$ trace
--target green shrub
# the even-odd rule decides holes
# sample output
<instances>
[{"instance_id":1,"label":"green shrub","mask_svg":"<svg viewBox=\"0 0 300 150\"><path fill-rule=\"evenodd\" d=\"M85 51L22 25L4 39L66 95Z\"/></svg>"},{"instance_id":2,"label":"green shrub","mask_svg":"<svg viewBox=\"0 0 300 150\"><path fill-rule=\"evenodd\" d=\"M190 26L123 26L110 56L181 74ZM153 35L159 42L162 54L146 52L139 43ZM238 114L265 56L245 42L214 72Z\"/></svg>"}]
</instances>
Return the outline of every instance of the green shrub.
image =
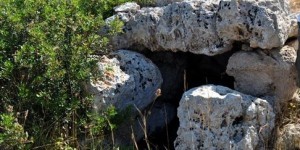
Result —
<instances>
[{"instance_id":1,"label":"green shrub","mask_svg":"<svg viewBox=\"0 0 300 150\"><path fill-rule=\"evenodd\" d=\"M26 148L26 143L27 143L31 142L28 137L28 134L25 132L24 131L23 127L20 123L19 125L18 119L14 116L14 114L10 112L11 113L5 113L0 115L0 120L1 118L0 125L0 130L2 131L0 134L0 148L3 149L22 149Z\"/></svg>"},{"instance_id":2,"label":"green shrub","mask_svg":"<svg viewBox=\"0 0 300 150\"><path fill-rule=\"evenodd\" d=\"M155 4L155 0L133 0L136 2L140 5L143 6L154 6Z\"/></svg>"},{"instance_id":3,"label":"green shrub","mask_svg":"<svg viewBox=\"0 0 300 150\"><path fill-rule=\"evenodd\" d=\"M101 141L102 133L110 129L111 124L106 120L116 114L112 111L108 113L103 109L103 115L93 115L91 111L92 97L84 94L82 85L89 80L95 68L96 60L89 56L99 52L104 54L110 51L107 47L108 37L121 31L122 23L116 19L111 25L111 33L106 35L100 35L99 32L104 25L103 18L112 15L112 8L116 5L126 1L124 0L71 0L67 1L61 0L0 0L0 7L0 111L1 115L0 122L0 147L16 146L16 148L23 149L25 143L27 148L55 149L74 148L80 148L79 141L89 140L96 141ZM17 113L28 111L24 124L20 124L14 120ZM12 105L15 112L9 112L5 110ZM25 142L29 136L32 140ZM13 146L10 142L3 142L8 140L12 142Z\"/></svg>"}]
</instances>

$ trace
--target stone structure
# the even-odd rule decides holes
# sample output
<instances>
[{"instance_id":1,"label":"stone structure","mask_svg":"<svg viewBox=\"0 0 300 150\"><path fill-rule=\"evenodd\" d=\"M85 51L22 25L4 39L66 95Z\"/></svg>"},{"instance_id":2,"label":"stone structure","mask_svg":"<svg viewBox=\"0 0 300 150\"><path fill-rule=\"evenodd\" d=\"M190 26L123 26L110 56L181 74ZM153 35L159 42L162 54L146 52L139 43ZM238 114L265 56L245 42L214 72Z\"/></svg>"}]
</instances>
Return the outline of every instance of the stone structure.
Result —
<instances>
[{"instance_id":1,"label":"stone structure","mask_svg":"<svg viewBox=\"0 0 300 150\"><path fill-rule=\"evenodd\" d=\"M294 48L289 46L285 46L282 48L276 49L269 51L260 50L252 51L241 51L237 52L230 57L227 67L227 73L235 78L235 90L248 94L255 96L275 96L279 102L286 102L292 98L297 89L297 74L295 66L296 56L296 52Z\"/></svg>"},{"instance_id":2,"label":"stone structure","mask_svg":"<svg viewBox=\"0 0 300 150\"><path fill-rule=\"evenodd\" d=\"M157 90L159 90L163 80L159 71L157 67L150 60L146 58L142 55L134 52L124 50L120 50L115 52L108 59L105 55L102 59L101 57L98 64L100 73L103 77L99 79L92 80L88 87L88 91L93 94L95 98L94 105L95 109L99 111L108 106L111 105L115 106L117 109L122 110L130 106L134 105L138 108L142 110L156 99L157 95Z\"/></svg>"},{"instance_id":3,"label":"stone structure","mask_svg":"<svg viewBox=\"0 0 300 150\"><path fill-rule=\"evenodd\" d=\"M136 4L132 4L132 9L127 8L131 5L125 4L124 9L118 12L116 16L125 22L124 30L124 34L118 36L114 38L113 43L116 48L140 47L144 47L153 51L176 51L191 52L196 54L215 55L222 53L231 49L233 42L238 41L249 42L251 47L255 48L270 49L282 46L287 38L290 31L290 19L286 17L289 13L286 1L282 0L278 1L265 2L264 0L238 1L224 1L214 0L204 1L201 0L197 1L188 1L172 3L164 7L148 7L137 10Z\"/></svg>"},{"instance_id":4,"label":"stone structure","mask_svg":"<svg viewBox=\"0 0 300 150\"><path fill-rule=\"evenodd\" d=\"M222 86L207 85L192 89L184 93L177 112L180 122L179 128L177 132L178 136L175 142L175 149L179 150L188 149L249 149L262 149L266 143L274 126L275 115L271 106L266 100L246 95Z\"/></svg>"},{"instance_id":5,"label":"stone structure","mask_svg":"<svg viewBox=\"0 0 300 150\"><path fill-rule=\"evenodd\" d=\"M143 53L153 53L150 58L153 62L138 53L124 50L116 51L111 55L102 57L98 64L100 72L103 78L92 80L87 90L95 96L94 108L99 111L108 106L113 105L120 110L132 105L143 111L160 95L160 88L167 92L154 104L154 108L142 113L147 116L147 133L160 132L165 124L164 117L171 118L175 116L175 108L178 104L174 97L180 96L182 91L188 88L187 80L191 83L191 79L185 79L190 72L186 73L186 69L192 68L196 70L193 74L192 79L193 80L201 77L194 75L198 68L206 68L198 71L215 73L222 78L230 75L231 87L234 79L234 90L221 86L211 85L201 86L196 84L205 82L194 82L193 86L199 86L184 93L180 101L177 113L180 124L174 145L175 149L262 149L270 145L269 141L275 125L275 113L279 113L278 104L284 104L293 97L297 89L296 83L297 77L295 63L298 46L296 40L298 27L295 14L290 14L287 0L159 0L155 0L155 7L145 7L141 8L138 4L130 2L115 8L115 15L107 19L107 23L117 17L124 22L123 33L111 38L114 49L128 49L139 50ZM137 116L137 110L132 116L133 120L125 122L116 131L115 144L122 145L127 145L131 143L131 132L137 141L144 137L143 127L141 127L141 116ZM290 127L291 131L284 130L284 141L289 141L297 139L289 135L293 132L298 133L298 125ZM180 55L170 55L171 52L189 52L188 55ZM188 60L190 55L199 55L198 59ZM288 143L282 142L285 147L291 147ZM162 77L166 83L161 87L163 81ZM218 54L229 54L223 56ZM155 66L154 61L159 68Z\"/></svg>"}]
</instances>

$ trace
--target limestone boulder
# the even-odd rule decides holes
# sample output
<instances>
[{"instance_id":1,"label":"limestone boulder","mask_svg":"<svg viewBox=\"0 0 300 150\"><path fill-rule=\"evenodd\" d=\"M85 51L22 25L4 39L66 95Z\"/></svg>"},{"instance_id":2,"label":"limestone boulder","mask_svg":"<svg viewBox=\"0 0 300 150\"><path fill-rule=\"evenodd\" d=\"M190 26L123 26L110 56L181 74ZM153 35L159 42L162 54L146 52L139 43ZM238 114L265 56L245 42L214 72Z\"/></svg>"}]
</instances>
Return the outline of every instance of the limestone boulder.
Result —
<instances>
[{"instance_id":1,"label":"limestone boulder","mask_svg":"<svg viewBox=\"0 0 300 150\"><path fill-rule=\"evenodd\" d=\"M246 149L263 149L264 145L270 137L271 132L274 127L275 114L270 104L265 100L240 93L223 86L206 85L200 87L194 88L184 93L180 102L177 114L179 118L180 124L179 128L177 132L178 136L174 144L176 150L187 149Z\"/></svg>"},{"instance_id":2,"label":"limestone boulder","mask_svg":"<svg viewBox=\"0 0 300 150\"><path fill-rule=\"evenodd\" d=\"M115 7L114 10L116 12L127 12L127 13L131 12L133 13L139 10L140 8L140 7L137 3L133 2L128 2L126 3L125 3L122 5Z\"/></svg>"},{"instance_id":3,"label":"limestone boulder","mask_svg":"<svg viewBox=\"0 0 300 150\"><path fill-rule=\"evenodd\" d=\"M155 7L156 6L161 6L159 7L164 6L165 6L171 3L177 2L181 2L185 0L154 0Z\"/></svg>"},{"instance_id":4,"label":"limestone boulder","mask_svg":"<svg viewBox=\"0 0 300 150\"><path fill-rule=\"evenodd\" d=\"M113 39L113 44L117 49L127 47L135 46L139 48L142 46L153 51L159 51L164 50L176 52L176 51L191 52L198 54L202 54L213 55L227 51L231 48L229 43L225 43L218 37L215 25L215 12L217 11L218 5L211 5L209 2L194 1L190 2L183 2L173 3L163 7L149 7L143 8L136 13L118 13L117 16L125 22L124 30L124 34L118 36Z\"/></svg>"},{"instance_id":5,"label":"limestone boulder","mask_svg":"<svg viewBox=\"0 0 300 150\"><path fill-rule=\"evenodd\" d=\"M123 29L124 33L113 38L112 43L116 49L132 47L139 50L148 49L155 51L175 51L191 52L197 54L203 54L211 56L223 53L230 50L235 41L249 42L251 47L255 48L259 47L263 49L269 49L282 46L288 37L290 30L290 18L283 18L288 15L287 3L283 0L278 1L274 0L266 2L262 0L240 1L236 0L230 1L210 0L206 1L201 0L197 1L187 1L172 3L163 7L145 7L140 9L135 12L119 12L111 18L119 17L125 24Z\"/></svg>"},{"instance_id":6,"label":"limestone boulder","mask_svg":"<svg viewBox=\"0 0 300 150\"><path fill-rule=\"evenodd\" d=\"M290 16L291 23L290 24L291 28L290 26L289 37L290 38L297 38L298 34L298 30L297 19L297 14L296 13L292 13Z\"/></svg>"},{"instance_id":7,"label":"limestone boulder","mask_svg":"<svg viewBox=\"0 0 300 150\"><path fill-rule=\"evenodd\" d=\"M235 80L235 90L258 97L263 96L275 96L279 103L281 103L291 99L296 91L297 89L296 83L297 79L297 74L295 64L296 56L296 52L294 48L289 46L284 46L283 48L275 49L271 51L255 50L257 51L241 51L237 52L231 56L228 62L227 69L226 71L228 75L233 76Z\"/></svg>"},{"instance_id":8,"label":"limestone boulder","mask_svg":"<svg viewBox=\"0 0 300 150\"><path fill-rule=\"evenodd\" d=\"M290 26L291 22L289 17L289 12L288 1L284 0L271 0L267 1L263 0L226 0L220 2L219 7L216 18L216 24L219 37L226 41L247 41L247 43L250 43L250 47L254 48L271 49L275 47L283 46L287 38L290 31Z\"/></svg>"},{"instance_id":9,"label":"limestone boulder","mask_svg":"<svg viewBox=\"0 0 300 150\"><path fill-rule=\"evenodd\" d=\"M99 71L99 78L91 80L90 84L86 87L88 92L94 95L94 108L99 111L111 105L115 106L117 109L122 110L128 107L134 105L138 108L142 110L156 99L157 95L157 91L159 90L163 80L159 70L149 59L138 53L126 50L120 50L113 53L109 56L104 56L100 59L98 63Z\"/></svg>"}]
</instances>

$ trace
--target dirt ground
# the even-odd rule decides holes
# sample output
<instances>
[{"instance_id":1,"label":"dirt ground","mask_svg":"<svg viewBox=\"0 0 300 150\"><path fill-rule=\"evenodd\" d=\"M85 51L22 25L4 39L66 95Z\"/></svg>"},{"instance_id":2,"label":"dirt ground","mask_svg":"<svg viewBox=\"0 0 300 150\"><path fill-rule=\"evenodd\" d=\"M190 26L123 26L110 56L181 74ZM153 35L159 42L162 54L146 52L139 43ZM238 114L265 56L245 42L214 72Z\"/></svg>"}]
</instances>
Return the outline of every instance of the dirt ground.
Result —
<instances>
[{"instance_id":1,"label":"dirt ground","mask_svg":"<svg viewBox=\"0 0 300 150\"><path fill-rule=\"evenodd\" d=\"M290 0L291 11L294 12L300 12L300 0Z\"/></svg>"}]
</instances>

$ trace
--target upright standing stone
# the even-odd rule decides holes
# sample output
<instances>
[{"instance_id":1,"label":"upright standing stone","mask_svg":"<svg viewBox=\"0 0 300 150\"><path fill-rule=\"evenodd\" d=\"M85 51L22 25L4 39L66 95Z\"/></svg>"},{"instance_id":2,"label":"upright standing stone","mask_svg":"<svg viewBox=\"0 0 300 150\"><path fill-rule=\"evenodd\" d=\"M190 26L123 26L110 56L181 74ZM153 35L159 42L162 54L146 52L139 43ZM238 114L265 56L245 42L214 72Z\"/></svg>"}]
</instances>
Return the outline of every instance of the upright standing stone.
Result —
<instances>
[{"instance_id":1,"label":"upright standing stone","mask_svg":"<svg viewBox=\"0 0 300 150\"><path fill-rule=\"evenodd\" d=\"M212 150L216 149L217 150L221 149L228 150L244 150L263 149L269 138L270 138L271 132L274 127L275 115L271 106L267 101L262 99L243 94L225 87L210 85L198 87L185 92L180 102L178 110L178 115L180 123L180 126L177 132L178 136L174 144L176 150L184 150L188 149L195 150L207 149Z\"/></svg>"}]
</instances>

